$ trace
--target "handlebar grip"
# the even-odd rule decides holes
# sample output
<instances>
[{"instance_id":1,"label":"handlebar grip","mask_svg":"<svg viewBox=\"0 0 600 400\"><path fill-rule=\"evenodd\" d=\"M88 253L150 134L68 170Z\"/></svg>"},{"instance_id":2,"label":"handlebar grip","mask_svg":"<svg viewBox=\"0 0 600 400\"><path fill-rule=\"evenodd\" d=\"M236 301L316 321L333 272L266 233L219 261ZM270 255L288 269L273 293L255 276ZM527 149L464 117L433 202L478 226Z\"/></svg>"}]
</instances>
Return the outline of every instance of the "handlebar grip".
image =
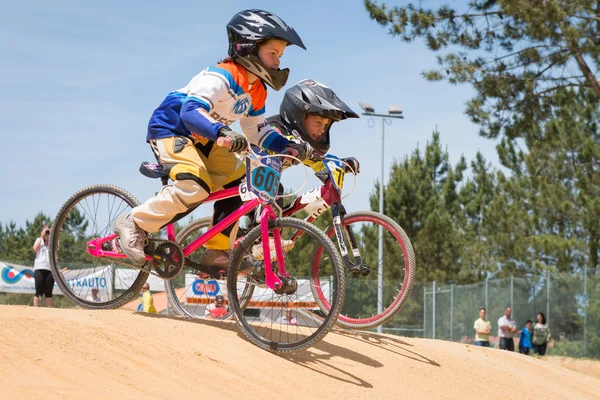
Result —
<instances>
[{"instance_id":1,"label":"handlebar grip","mask_svg":"<svg viewBox=\"0 0 600 400\"><path fill-rule=\"evenodd\" d=\"M227 148L231 147L231 139L224 137L219 137L216 142L218 146L223 147L227 147Z\"/></svg>"}]
</instances>

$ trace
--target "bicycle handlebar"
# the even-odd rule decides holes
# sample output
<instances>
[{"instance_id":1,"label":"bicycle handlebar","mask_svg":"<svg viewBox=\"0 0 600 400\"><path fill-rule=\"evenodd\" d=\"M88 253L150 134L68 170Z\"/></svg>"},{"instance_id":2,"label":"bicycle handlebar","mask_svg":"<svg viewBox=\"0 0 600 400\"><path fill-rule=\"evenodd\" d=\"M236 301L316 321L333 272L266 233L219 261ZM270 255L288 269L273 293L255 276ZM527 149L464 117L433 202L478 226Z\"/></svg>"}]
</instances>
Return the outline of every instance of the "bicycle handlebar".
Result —
<instances>
[{"instance_id":1,"label":"bicycle handlebar","mask_svg":"<svg viewBox=\"0 0 600 400\"><path fill-rule=\"evenodd\" d=\"M227 147L227 148L231 147L231 139L224 137L219 137L216 142L218 146L223 147Z\"/></svg>"}]
</instances>

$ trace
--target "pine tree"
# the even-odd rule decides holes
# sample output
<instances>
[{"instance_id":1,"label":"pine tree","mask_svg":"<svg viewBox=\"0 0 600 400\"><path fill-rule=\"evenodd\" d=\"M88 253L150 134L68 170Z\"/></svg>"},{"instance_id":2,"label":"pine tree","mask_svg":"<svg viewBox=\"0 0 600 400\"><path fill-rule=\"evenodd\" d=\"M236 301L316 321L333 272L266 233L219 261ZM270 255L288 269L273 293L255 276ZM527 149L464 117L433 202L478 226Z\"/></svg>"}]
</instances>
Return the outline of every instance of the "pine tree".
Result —
<instances>
[{"instance_id":1,"label":"pine tree","mask_svg":"<svg viewBox=\"0 0 600 400\"><path fill-rule=\"evenodd\" d=\"M448 54L438 55L439 69L424 72L423 76L432 81L446 80L453 84L465 83L473 85L477 95L468 102L466 112L474 123L481 125L481 134L488 137L504 136L510 138L522 137L523 133L536 130L540 121L546 119L553 105L548 101L556 91L562 88L590 88L596 97L600 98L600 85L592 70L597 71L600 66L600 23L598 19L600 3L590 0L471 0L466 7L444 5L435 10L421 8L421 2L388 8L385 4L379 5L375 1L365 0L365 6L371 18L389 28L389 32L407 42L423 37L428 48L435 52L449 50Z\"/></svg>"}]
</instances>

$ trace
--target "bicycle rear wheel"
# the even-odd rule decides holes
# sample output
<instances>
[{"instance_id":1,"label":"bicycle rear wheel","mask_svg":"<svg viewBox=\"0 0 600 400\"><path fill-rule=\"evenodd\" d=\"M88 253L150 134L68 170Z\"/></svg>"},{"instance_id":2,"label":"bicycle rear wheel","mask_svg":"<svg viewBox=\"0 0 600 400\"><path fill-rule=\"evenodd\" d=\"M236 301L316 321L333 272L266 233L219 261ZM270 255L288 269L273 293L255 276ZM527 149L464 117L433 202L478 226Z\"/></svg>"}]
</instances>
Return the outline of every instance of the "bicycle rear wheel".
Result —
<instances>
[{"instance_id":1,"label":"bicycle rear wheel","mask_svg":"<svg viewBox=\"0 0 600 400\"><path fill-rule=\"evenodd\" d=\"M358 242L358 246L363 262L369 269L369 274L365 276L352 274L346 267L346 293L345 302L337 322L340 326L350 329L367 329L377 327L391 320L403 307L408 299L414 283L416 268L416 261L411 242L402 228L391 218L376 212L365 211L349 213L345 216L342 227L351 227ZM312 285L315 290L314 295L323 311L327 312L331 307L326 296L318 285ZM318 250L313 261L314 277L319 278L319 265L322 252ZM379 285L378 278L380 260L382 264L382 274L383 281L381 302L378 298ZM379 260L378 247L381 241L383 245L383 258ZM330 227L327 231L327 237L333 237L335 233L334 228ZM383 228L383 236L379 236L379 227ZM346 247L350 249L349 243L346 239Z\"/></svg>"},{"instance_id":2,"label":"bicycle rear wheel","mask_svg":"<svg viewBox=\"0 0 600 400\"><path fill-rule=\"evenodd\" d=\"M181 316L189 318L206 318L207 314L205 311L208 304L213 303L217 295L223 295L226 299L227 295L226 279L205 278L198 271L185 265L183 271L176 278L164 282L171 307ZM177 243L182 249L199 237L209 228L212 218L208 217L193 221L180 232L177 236ZM186 258L198 263L205 248L200 248ZM215 316L208 314L208 318L222 320L231 318L232 314L230 307L227 307L227 312L219 316ZM251 297L254 286L248 284L245 295L246 299ZM244 278L240 277L240 281Z\"/></svg>"},{"instance_id":3,"label":"bicycle rear wheel","mask_svg":"<svg viewBox=\"0 0 600 400\"><path fill-rule=\"evenodd\" d=\"M255 271L261 268L264 263L257 258L261 247L261 236L260 225L249 232L239 245L234 254L231 269L232 273L228 277L228 285L229 301L239 326L248 339L257 346L274 353L291 353L303 350L317 343L332 329L344 301L345 285L342 261L337 250L329 238L315 226L295 218L279 218L269 223L270 232L279 229L282 242L291 238L300 230L303 234L293 245L283 246L285 254L285 268L289 276L291 289L286 293L277 293L263 284L254 289L254 294L249 301L243 297L245 282L239 282L236 272L243 261L255 263ZM313 296L312 286L316 280L311 277L311 257L306 256L321 248L319 272L324 281L318 283L322 288L320 293L326 297L330 306L328 314L323 314ZM277 261L273 261L273 272L278 273Z\"/></svg>"},{"instance_id":4,"label":"bicycle rear wheel","mask_svg":"<svg viewBox=\"0 0 600 400\"><path fill-rule=\"evenodd\" d=\"M137 295L148 277L148 264L141 268L135 268L124 258L94 257L87 252L87 242L92 239L105 237L112 234L111 223L120 216L128 214L134 206L139 205L139 201L127 191L113 185L100 184L87 187L78 191L63 205L55 218L50 234L49 259L54 278L61 291L77 306L88 309L109 309L121 307ZM95 301L92 295L92 288L99 289L99 297ZM109 242L104 244L112 248L105 250L115 250L114 244Z\"/></svg>"}]
</instances>

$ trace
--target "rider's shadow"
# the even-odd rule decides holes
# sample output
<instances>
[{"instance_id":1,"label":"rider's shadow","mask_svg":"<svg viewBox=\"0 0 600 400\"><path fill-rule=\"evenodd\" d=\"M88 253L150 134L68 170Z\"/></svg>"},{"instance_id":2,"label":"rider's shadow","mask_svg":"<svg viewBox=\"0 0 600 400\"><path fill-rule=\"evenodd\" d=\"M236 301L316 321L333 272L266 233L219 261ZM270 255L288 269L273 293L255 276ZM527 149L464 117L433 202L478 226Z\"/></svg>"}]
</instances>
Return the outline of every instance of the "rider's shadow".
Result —
<instances>
[{"instance_id":1,"label":"rider's shadow","mask_svg":"<svg viewBox=\"0 0 600 400\"><path fill-rule=\"evenodd\" d=\"M348 371L349 367L339 368L333 358L343 358L374 368L380 368L385 365L365 355L343 347L330 343L326 338L307 350L298 353L280 356L285 359L310 370L343 382L367 388L373 388L373 385L360 377L353 374ZM332 332L327 335L332 335Z\"/></svg>"},{"instance_id":2,"label":"rider's shadow","mask_svg":"<svg viewBox=\"0 0 600 400\"><path fill-rule=\"evenodd\" d=\"M401 339L387 335L382 335L364 331L341 330L341 329L331 333L332 334L337 334L366 343L375 347L380 348L393 353L410 359L419 362L429 364L433 366L440 367L440 364L435 361L406 348L414 346L401 340Z\"/></svg>"},{"instance_id":3,"label":"rider's shadow","mask_svg":"<svg viewBox=\"0 0 600 400\"><path fill-rule=\"evenodd\" d=\"M336 366L336 362L332 360L333 357L344 358L374 368L382 368L383 364L363 354L358 353L352 350L338 346L325 340L320 342L307 350L299 353L286 355L280 355L281 358L297 364L313 371L344 382L371 389L373 385L361 378L347 371L347 367L343 369ZM232 321L198 319L194 319L158 314L151 314L140 312L136 312L136 314L151 318L162 318L171 319L188 323L200 324L220 329L234 332L243 340L247 342L247 338L239 330L236 323Z\"/></svg>"},{"instance_id":4,"label":"rider's shadow","mask_svg":"<svg viewBox=\"0 0 600 400\"><path fill-rule=\"evenodd\" d=\"M345 383L367 388L373 388L373 385L364 379L348 371L348 367L340 368L334 358L343 358L373 368L382 368L384 364L364 354L359 353L350 349L333 344L326 338L308 349L299 353L280 355L280 357L310 370ZM438 363L407 349L411 345L399 339L387 336L383 336L359 331L348 331L340 329L336 329L327 336L340 335L357 340L391 352L410 359L439 367ZM176 320L188 323L200 324L236 333L241 339L247 342L247 338L242 334L234 321L183 318L175 316L137 312L135 313L150 318L163 318Z\"/></svg>"}]
</instances>

